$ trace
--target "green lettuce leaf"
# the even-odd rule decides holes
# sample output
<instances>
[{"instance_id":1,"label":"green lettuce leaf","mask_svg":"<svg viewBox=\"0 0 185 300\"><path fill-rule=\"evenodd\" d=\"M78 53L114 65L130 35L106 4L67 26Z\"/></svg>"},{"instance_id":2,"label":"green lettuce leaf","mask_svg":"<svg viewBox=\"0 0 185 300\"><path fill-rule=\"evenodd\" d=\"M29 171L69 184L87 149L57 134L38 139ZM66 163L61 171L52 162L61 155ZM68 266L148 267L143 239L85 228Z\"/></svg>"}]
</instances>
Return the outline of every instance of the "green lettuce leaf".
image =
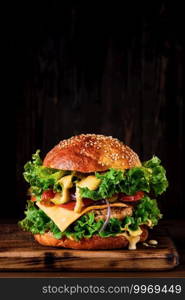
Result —
<instances>
[{"instance_id":1,"label":"green lettuce leaf","mask_svg":"<svg viewBox=\"0 0 185 300\"><path fill-rule=\"evenodd\" d=\"M56 238L60 239L62 236L62 234L58 227L55 224L41 209L36 208L33 202L31 201L27 201L28 204L27 205L25 213L25 217L23 220L19 221L18 225L23 229L30 232L34 234L41 233L39 234L44 234L45 232L50 231L53 233Z\"/></svg>"},{"instance_id":2,"label":"green lettuce leaf","mask_svg":"<svg viewBox=\"0 0 185 300\"><path fill-rule=\"evenodd\" d=\"M80 188L81 196L85 198L89 198L94 200L98 200L107 198L111 197L115 194L119 193L123 193L128 195L132 195L139 191L143 191L148 193L153 191L157 195L161 194L165 191L168 186L168 182L166 176L166 172L164 168L160 164L161 162L155 155L152 159L146 162L140 167L136 167L123 171L121 170L111 169L103 174L95 173L97 178L101 179L101 183L97 190L93 191L86 188Z\"/></svg>"},{"instance_id":3,"label":"green lettuce leaf","mask_svg":"<svg viewBox=\"0 0 185 300\"><path fill-rule=\"evenodd\" d=\"M124 228L125 226L132 230L137 230L139 225L143 225L144 224L149 225L149 221L151 223L150 226L151 227L152 227L158 224L158 220L162 218L162 214L161 214L157 204L157 201L154 199L150 199L150 197L146 196L137 204L137 205L136 209L134 211L132 216L126 216L124 220L123 219L123 224Z\"/></svg>"},{"instance_id":4,"label":"green lettuce leaf","mask_svg":"<svg viewBox=\"0 0 185 300\"><path fill-rule=\"evenodd\" d=\"M64 236L68 238L72 237L76 240L79 240L83 238L90 238L94 235L98 235L104 237L114 236L119 233L124 232L123 228L126 228L130 230L137 230L140 225L146 224L150 221L150 227L157 225L158 221L162 216L158 207L156 200L150 199L149 197L145 196L138 204L135 209L132 216L128 216L122 221L115 218L110 218L109 222L107 226L104 231L100 232L104 222L102 219L95 221L94 213L90 212L84 215L79 219L68 227L64 232L61 232L59 228L55 224L43 211L35 207L34 203L28 200L28 205L25 213L26 217L18 223L24 230L32 232L34 234L38 233L42 234L47 231L51 231L56 238L59 239Z\"/></svg>"},{"instance_id":5,"label":"green lettuce leaf","mask_svg":"<svg viewBox=\"0 0 185 300\"><path fill-rule=\"evenodd\" d=\"M119 193L123 193L128 195L132 195L139 191L143 191L147 193L154 192L156 196L161 194L165 191L168 186L168 182L166 176L166 172L163 166L162 167L160 159L155 156L152 159L146 162L140 167L136 167L122 171L123 170L110 169L104 173L95 173L97 178L101 179L101 182L97 190L92 191L87 188L80 188L81 196L84 198L89 198L94 200L98 200L112 197L114 195ZM61 185L57 183L60 178L65 175L71 173L70 171L63 171L45 167L42 165L42 161L39 155L39 151L38 149L32 157L32 161L27 162L24 167L24 172L23 174L26 181L30 184L31 188L31 193L37 197L39 201L44 190L51 189L58 192L62 190ZM78 177L76 180L79 181Z\"/></svg>"},{"instance_id":6,"label":"green lettuce leaf","mask_svg":"<svg viewBox=\"0 0 185 300\"><path fill-rule=\"evenodd\" d=\"M161 160L157 157L155 155L152 159L144 163L143 166L148 169L152 170L152 174L150 183L151 189L156 193L154 194L158 195L162 194L166 190L168 186L168 182L166 176L166 171L163 166L159 165L161 164Z\"/></svg>"},{"instance_id":7,"label":"green lettuce leaf","mask_svg":"<svg viewBox=\"0 0 185 300\"><path fill-rule=\"evenodd\" d=\"M37 200L40 200L40 197L43 192L44 191L51 188L57 191L58 191L59 188L61 191L61 187L57 184L57 180L63 176L65 172L63 171L45 167L42 165L42 161L39 155L40 150L37 150L35 154L33 154L32 159L32 161L27 162L24 167L24 171L23 175L26 181L30 184L31 188L31 192L36 196L37 196Z\"/></svg>"}]
</instances>

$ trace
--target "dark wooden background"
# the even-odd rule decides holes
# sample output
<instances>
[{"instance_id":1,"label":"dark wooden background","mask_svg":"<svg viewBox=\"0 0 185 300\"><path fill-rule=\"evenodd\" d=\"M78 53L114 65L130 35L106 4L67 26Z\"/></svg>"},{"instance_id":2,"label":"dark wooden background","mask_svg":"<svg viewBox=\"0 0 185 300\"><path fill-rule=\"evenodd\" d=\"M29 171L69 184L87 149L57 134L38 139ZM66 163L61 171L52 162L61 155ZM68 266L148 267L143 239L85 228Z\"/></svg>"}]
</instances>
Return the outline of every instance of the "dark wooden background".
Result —
<instances>
[{"instance_id":1,"label":"dark wooden background","mask_svg":"<svg viewBox=\"0 0 185 300\"><path fill-rule=\"evenodd\" d=\"M11 199L12 211L3 210L3 217L18 217L23 214L26 198L26 185L22 177L23 165L29 160L36 149L40 148L42 157L57 143L61 140L80 133L100 133L117 137L132 147L139 155L142 160L150 159L154 153L159 156L167 170L170 186L165 196L161 197L160 205L166 218L184 218L185 213L184 184L184 133L183 129L184 121L184 50L185 46L184 13L182 5L175 1L124 1L122 5L117 1L104 2L104 7L93 1L77 1L73 3L58 5L59 1L49 1L44 4L21 4L21 12L17 18L17 22L12 26L12 33L9 38L13 43L12 54L16 64L16 75L14 79L18 90L15 95L16 103L16 196Z\"/></svg>"}]
</instances>

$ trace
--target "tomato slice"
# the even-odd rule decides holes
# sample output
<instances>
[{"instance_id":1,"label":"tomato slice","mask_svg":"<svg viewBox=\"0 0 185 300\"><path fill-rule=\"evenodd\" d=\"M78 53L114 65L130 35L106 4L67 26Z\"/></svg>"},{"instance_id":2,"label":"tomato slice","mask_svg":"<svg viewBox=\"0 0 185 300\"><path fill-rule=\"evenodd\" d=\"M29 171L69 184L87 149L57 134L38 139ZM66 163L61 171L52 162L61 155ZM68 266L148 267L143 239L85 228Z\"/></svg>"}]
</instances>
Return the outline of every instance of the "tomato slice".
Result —
<instances>
[{"instance_id":1,"label":"tomato slice","mask_svg":"<svg viewBox=\"0 0 185 300\"><path fill-rule=\"evenodd\" d=\"M62 204L60 204L56 205L56 206L68 209L69 210L74 210L74 209L76 202L77 201L70 201L70 202Z\"/></svg>"},{"instance_id":2,"label":"tomato slice","mask_svg":"<svg viewBox=\"0 0 185 300\"><path fill-rule=\"evenodd\" d=\"M43 192L41 198L42 201L47 201L53 198L54 198L56 193L52 190L47 190Z\"/></svg>"},{"instance_id":3,"label":"tomato slice","mask_svg":"<svg viewBox=\"0 0 185 300\"><path fill-rule=\"evenodd\" d=\"M31 201L34 202L36 201L36 197L35 196L31 196Z\"/></svg>"},{"instance_id":4,"label":"tomato slice","mask_svg":"<svg viewBox=\"0 0 185 300\"><path fill-rule=\"evenodd\" d=\"M76 201L70 201L70 202L63 204L61 204L57 205L57 206L65 208L69 210L74 210L76 203ZM90 199L83 199L84 208L85 207L86 207L94 203L94 201Z\"/></svg>"},{"instance_id":5,"label":"tomato slice","mask_svg":"<svg viewBox=\"0 0 185 300\"><path fill-rule=\"evenodd\" d=\"M143 198L144 194L144 193L145 192L139 191L137 192L133 195L129 196L131 195L122 195L124 194L120 195L120 196L119 200L121 201L132 202L137 201Z\"/></svg>"}]
</instances>

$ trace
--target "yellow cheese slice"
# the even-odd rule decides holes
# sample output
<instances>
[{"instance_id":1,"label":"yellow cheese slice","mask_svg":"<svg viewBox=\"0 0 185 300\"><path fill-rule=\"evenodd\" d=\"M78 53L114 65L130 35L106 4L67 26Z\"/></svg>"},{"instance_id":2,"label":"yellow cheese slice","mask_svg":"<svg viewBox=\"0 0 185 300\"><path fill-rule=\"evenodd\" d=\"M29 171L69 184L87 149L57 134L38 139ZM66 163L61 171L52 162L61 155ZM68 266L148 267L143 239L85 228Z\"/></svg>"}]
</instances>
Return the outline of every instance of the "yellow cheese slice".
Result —
<instances>
[{"instance_id":1,"label":"yellow cheese slice","mask_svg":"<svg viewBox=\"0 0 185 300\"><path fill-rule=\"evenodd\" d=\"M57 206L53 206L49 207L45 206L39 202L36 203L36 204L57 226L62 232L71 224L79 218L84 214L91 210L96 209L102 209L107 207L107 205L99 205L91 206L87 207L79 213L73 211L68 209ZM127 207L129 206L123 203L114 203L109 205L112 207Z\"/></svg>"}]
</instances>

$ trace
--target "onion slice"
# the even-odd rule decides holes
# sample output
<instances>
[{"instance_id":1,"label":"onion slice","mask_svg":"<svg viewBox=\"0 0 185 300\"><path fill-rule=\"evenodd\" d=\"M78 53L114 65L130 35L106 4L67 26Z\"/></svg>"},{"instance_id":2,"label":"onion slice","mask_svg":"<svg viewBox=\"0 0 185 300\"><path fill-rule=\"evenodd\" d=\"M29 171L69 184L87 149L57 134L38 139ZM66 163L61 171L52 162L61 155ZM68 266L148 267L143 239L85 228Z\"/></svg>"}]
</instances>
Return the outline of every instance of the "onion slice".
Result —
<instances>
[{"instance_id":1,"label":"onion slice","mask_svg":"<svg viewBox=\"0 0 185 300\"><path fill-rule=\"evenodd\" d=\"M106 198L105 201L108 206L107 209L107 213L105 221L99 232L100 234L103 230L104 232L104 230L106 227L109 221L111 213L111 209L110 204Z\"/></svg>"}]
</instances>

